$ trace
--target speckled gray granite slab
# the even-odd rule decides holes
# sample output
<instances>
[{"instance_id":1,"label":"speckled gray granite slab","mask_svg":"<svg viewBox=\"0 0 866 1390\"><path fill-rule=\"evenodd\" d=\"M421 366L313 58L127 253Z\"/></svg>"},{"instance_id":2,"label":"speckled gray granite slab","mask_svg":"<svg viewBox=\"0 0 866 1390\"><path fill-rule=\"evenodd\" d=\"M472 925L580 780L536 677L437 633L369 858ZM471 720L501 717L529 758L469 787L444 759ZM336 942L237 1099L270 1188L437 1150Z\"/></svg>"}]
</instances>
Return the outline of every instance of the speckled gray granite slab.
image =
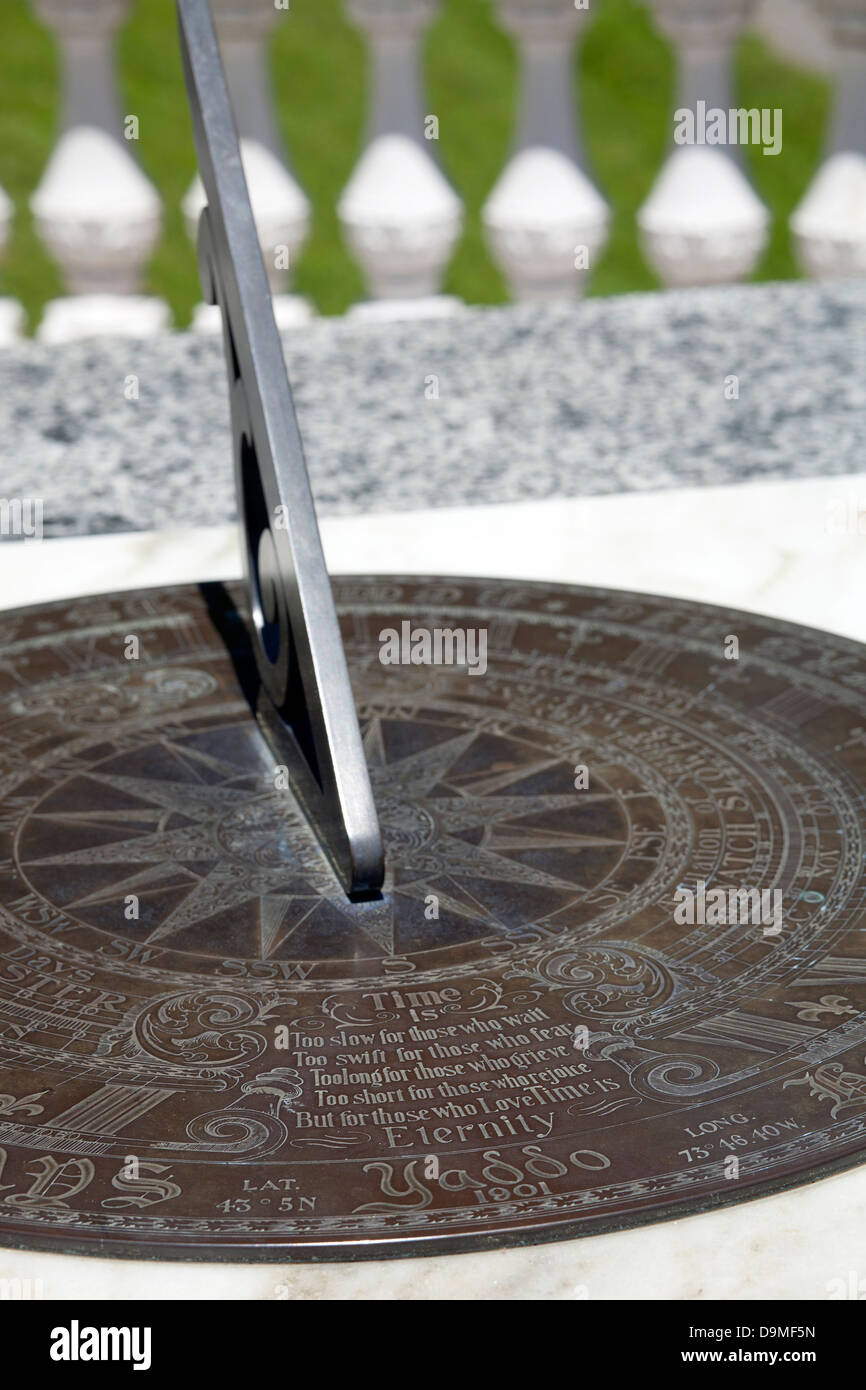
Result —
<instances>
[{"instance_id":1,"label":"speckled gray granite slab","mask_svg":"<svg viewBox=\"0 0 866 1390\"><path fill-rule=\"evenodd\" d=\"M866 281L821 285L800 283L594 299L572 307L475 310L450 320L379 325L324 318L284 339L316 498L322 514L389 510L860 471L866 464ZM42 497L46 535L223 523L235 515L221 340L177 334L143 342L105 341L50 348L30 343L0 355L1 497ZM739 380L739 399L726 399L726 378Z\"/></svg>"}]
</instances>

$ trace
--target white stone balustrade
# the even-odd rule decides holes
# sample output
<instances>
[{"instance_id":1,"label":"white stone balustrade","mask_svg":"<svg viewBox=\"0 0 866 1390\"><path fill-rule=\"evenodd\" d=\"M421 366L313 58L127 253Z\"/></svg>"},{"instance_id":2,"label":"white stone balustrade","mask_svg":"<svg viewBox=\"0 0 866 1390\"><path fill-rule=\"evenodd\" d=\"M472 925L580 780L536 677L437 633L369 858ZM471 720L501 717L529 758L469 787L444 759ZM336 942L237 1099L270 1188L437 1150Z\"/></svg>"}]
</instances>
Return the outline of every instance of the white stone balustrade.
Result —
<instances>
[{"instance_id":1,"label":"white stone balustrade","mask_svg":"<svg viewBox=\"0 0 866 1390\"><path fill-rule=\"evenodd\" d=\"M384 302L377 306L358 306L362 311L394 315L443 313L459 307L459 302L438 294L442 278L462 228L462 205L431 154L437 132L435 113L424 112L421 96L418 55L421 37L440 0L347 0L348 16L364 30L372 59L371 104L365 149L337 204L344 238L364 272L372 300Z\"/></svg>"},{"instance_id":2,"label":"white stone balustrade","mask_svg":"<svg viewBox=\"0 0 866 1390\"><path fill-rule=\"evenodd\" d=\"M168 325L168 308L162 301L137 295L143 270L159 236L161 219L160 197L132 155L134 124L124 121L117 100L113 58L114 34L127 10L129 0L33 0L36 13L56 34L61 50L63 78L62 132L31 201L37 232L61 270L71 297L48 304L38 335L49 342L102 332L144 336Z\"/></svg>"},{"instance_id":3,"label":"white stone balustrade","mask_svg":"<svg viewBox=\"0 0 866 1390\"><path fill-rule=\"evenodd\" d=\"M276 23L286 14L269 0L210 0L212 11L240 139L241 155L278 324L282 328L300 326L312 318L311 305L304 298L288 293L293 266L309 234L311 214L309 201L289 168L276 126L267 63L267 44ZM182 203L190 237L196 239L199 215L205 203L204 189L197 174ZM220 308L200 303L194 314L193 327L202 332L220 331Z\"/></svg>"},{"instance_id":4,"label":"white stone balustrade","mask_svg":"<svg viewBox=\"0 0 866 1390\"><path fill-rule=\"evenodd\" d=\"M579 114L572 85L574 43L588 12L567 0L497 0L502 23L516 38L520 48L522 77L521 118L514 152L486 203L482 216L492 254L504 272L514 298L520 301L560 300L578 295L607 238L609 215L607 205L586 172L578 123Z\"/></svg>"},{"instance_id":5,"label":"white stone balustrade","mask_svg":"<svg viewBox=\"0 0 866 1390\"><path fill-rule=\"evenodd\" d=\"M837 75L834 112L824 160L791 219L791 234L801 266L813 277L866 276L866 0L648 0L679 61L678 109L695 113L695 135L683 141L671 113L672 148L637 219L646 258L669 287L722 283L749 276L767 241L769 214L746 177L740 130L713 136L706 124L708 112L731 112L731 51L746 26L753 23L793 61L808 60ZM136 139L148 137L119 106L114 68L114 39L132 0L29 0L59 42L63 80L61 133L31 201L37 232L62 271L68 296L47 305L38 336L52 342L99 333L147 335L169 326L165 302L140 294L143 272L160 233L161 200L136 158ZM346 13L365 35L370 58L369 111L363 151L337 206L344 237L366 278L370 298L351 312L377 318L450 314L463 305L441 291L442 280L462 229L462 205L436 159L438 128L449 112L431 112L422 91L420 43L442 0L344 0ZM560 301L580 294L607 240L610 210L587 170L573 57L585 25L604 0L490 0L494 15L516 41L520 57L519 114L513 151L482 209L485 236L516 301ZM288 7L273 0L210 0L241 139L242 156L279 326L307 324L313 312L309 302L291 291L292 269L310 232L311 204L291 171L276 124L267 63L267 44ZM24 312L16 300L0 298L0 347L22 333ZM188 229L193 237L205 195L197 176L183 200ZM201 303L193 318L199 331L219 330L219 309ZM0 254L8 238L13 205L0 188Z\"/></svg>"},{"instance_id":6,"label":"white stone balustrade","mask_svg":"<svg viewBox=\"0 0 866 1390\"><path fill-rule=\"evenodd\" d=\"M827 156L791 218L790 226L801 265L811 275L822 278L840 278L866 275L866 0L813 0L814 8L823 16L830 30L837 81L835 109Z\"/></svg>"},{"instance_id":7,"label":"white stone balustrade","mask_svg":"<svg viewBox=\"0 0 866 1390\"><path fill-rule=\"evenodd\" d=\"M738 146L730 144L683 143L670 154L637 218L646 257L668 287L731 282L747 277L754 268L767 241L769 214L744 174ZM754 0L651 0L660 26L676 47L680 68L678 109L694 111L698 128L701 111L731 111L730 74L732 47L751 15Z\"/></svg>"}]
</instances>

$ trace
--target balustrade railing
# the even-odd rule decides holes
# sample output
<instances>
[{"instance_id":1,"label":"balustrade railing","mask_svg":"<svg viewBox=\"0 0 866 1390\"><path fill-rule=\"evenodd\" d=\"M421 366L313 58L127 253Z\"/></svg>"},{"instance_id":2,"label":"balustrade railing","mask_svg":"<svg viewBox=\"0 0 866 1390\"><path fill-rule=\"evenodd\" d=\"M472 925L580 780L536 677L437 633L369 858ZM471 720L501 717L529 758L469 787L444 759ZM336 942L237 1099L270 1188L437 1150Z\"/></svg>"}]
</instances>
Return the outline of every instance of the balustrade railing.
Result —
<instances>
[{"instance_id":1,"label":"balustrade railing","mask_svg":"<svg viewBox=\"0 0 866 1390\"><path fill-rule=\"evenodd\" d=\"M280 17L280 9L262 0L210 0L240 138L241 155L274 302L275 313L279 327L295 327L308 321L313 311L305 299L288 293L292 268L310 232L311 204L288 167L275 122L266 57L266 43ZM197 174L182 203L190 239L196 240L199 215L205 202L201 179ZM221 326L220 307L201 303L195 310L192 327L200 332L220 332Z\"/></svg>"},{"instance_id":2,"label":"balustrade railing","mask_svg":"<svg viewBox=\"0 0 866 1390\"><path fill-rule=\"evenodd\" d=\"M679 79L669 153L636 220L644 254L666 286L735 282L753 272L769 236L770 216L746 173L740 140L718 129L718 113L735 118L731 56L741 34L760 19L764 35L796 9L822 34L835 77L835 108L825 158L791 219L792 241L804 272L815 277L866 275L866 0L676 0L646 0L673 49ZM167 304L140 292L144 271L161 231L161 198L135 158L135 118L121 113L114 66L114 37L127 16L130 0L29 0L39 19L52 30L60 49L63 89L61 133L30 201L37 233L62 273L67 295L48 304L36 333L51 342L98 333L151 334L169 325ZM343 0L345 14L364 36L369 57L369 108L365 145L336 207L344 240L363 271L369 298L352 312L382 316L455 312L462 304L440 288L463 226L462 203L437 160L437 119L425 97L420 54L425 33L441 0ZM487 243L516 301L557 301L579 295L607 241L609 210L602 193L605 171L588 166L581 126L574 53L602 0L489 0L498 23L514 38L519 58L519 117L512 151L481 212ZM286 21L290 0L211 0L239 126L244 164L280 325L303 325L313 313L308 301L291 292L292 268L309 234L311 210L278 134L268 74L267 47L275 26ZM23 329L20 305L0 298L0 345L14 342ZM765 142L774 138L771 112L738 112L744 131ZM204 198L197 177L182 202L191 236ZM0 254L10 233L12 203L0 188ZM201 332L215 328L217 311L199 304L192 325Z\"/></svg>"},{"instance_id":3,"label":"balustrade railing","mask_svg":"<svg viewBox=\"0 0 866 1390\"><path fill-rule=\"evenodd\" d=\"M586 172L576 95L572 90L574 44L588 17L588 8L564 4L557 0L496 0L503 22L516 38L522 54L522 112L515 151L484 207L483 220L493 254L505 273L514 298L525 301L567 298L578 293L607 237L608 207Z\"/></svg>"},{"instance_id":4,"label":"balustrade railing","mask_svg":"<svg viewBox=\"0 0 866 1390\"><path fill-rule=\"evenodd\" d=\"M638 223L647 258L667 285L681 286L742 280L753 270L766 242L770 217L742 171L739 144L731 143L728 130L711 132L727 137L725 143L709 144L710 130L703 125L705 112L729 112L733 106L731 68L733 47L755 10L753 0L651 0L660 25L674 45L679 66L677 110L695 114L690 142L678 144L666 161L646 203L639 212Z\"/></svg>"},{"instance_id":5,"label":"balustrade railing","mask_svg":"<svg viewBox=\"0 0 866 1390\"><path fill-rule=\"evenodd\" d=\"M462 226L462 205L432 155L438 135L436 115L425 114L421 91L418 54L422 36L440 0L347 0L348 13L366 35L372 63L371 101L366 145L360 160L339 200L338 213L345 239L363 269L372 300L390 302L393 309L404 310L414 303L415 311L448 311L457 301L441 301L438 290Z\"/></svg>"},{"instance_id":6,"label":"balustrade railing","mask_svg":"<svg viewBox=\"0 0 866 1390\"><path fill-rule=\"evenodd\" d=\"M113 54L114 36L128 9L128 0L33 0L37 15L54 31L61 50L63 99L62 132L31 201L37 232L61 270L69 296L49 303L38 331L48 341L61 341L87 333L125 332L136 335L159 331L169 324L169 308L161 301L138 294L143 270L161 232L161 207L159 195L132 155L138 133L131 121L125 121L117 99Z\"/></svg>"},{"instance_id":7,"label":"balustrade railing","mask_svg":"<svg viewBox=\"0 0 866 1390\"><path fill-rule=\"evenodd\" d=\"M827 22L837 78L836 108L826 158L790 222L803 270L814 276L866 276L866 0L812 0Z\"/></svg>"}]
</instances>

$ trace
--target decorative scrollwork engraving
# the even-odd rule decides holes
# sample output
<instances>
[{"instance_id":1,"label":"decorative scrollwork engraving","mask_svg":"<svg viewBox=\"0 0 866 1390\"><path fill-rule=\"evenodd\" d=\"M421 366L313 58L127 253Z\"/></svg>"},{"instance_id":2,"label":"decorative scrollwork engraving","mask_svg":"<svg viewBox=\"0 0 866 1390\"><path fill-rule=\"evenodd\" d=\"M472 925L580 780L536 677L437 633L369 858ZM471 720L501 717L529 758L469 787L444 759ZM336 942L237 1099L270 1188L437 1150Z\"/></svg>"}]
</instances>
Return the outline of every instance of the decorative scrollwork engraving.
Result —
<instances>
[{"instance_id":1,"label":"decorative scrollwork engraving","mask_svg":"<svg viewBox=\"0 0 866 1390\"><path fill-rule=\"evenodd\" d=\"M251 1062L265 1051L266 1043L261 1027L267 1017L267 1004L226 990L181 994L160 1001L143 1011L136 1020L135 1036L148 1055L168 1061L212 1067L233 1067Z\"/></svg>"}]
</instances>

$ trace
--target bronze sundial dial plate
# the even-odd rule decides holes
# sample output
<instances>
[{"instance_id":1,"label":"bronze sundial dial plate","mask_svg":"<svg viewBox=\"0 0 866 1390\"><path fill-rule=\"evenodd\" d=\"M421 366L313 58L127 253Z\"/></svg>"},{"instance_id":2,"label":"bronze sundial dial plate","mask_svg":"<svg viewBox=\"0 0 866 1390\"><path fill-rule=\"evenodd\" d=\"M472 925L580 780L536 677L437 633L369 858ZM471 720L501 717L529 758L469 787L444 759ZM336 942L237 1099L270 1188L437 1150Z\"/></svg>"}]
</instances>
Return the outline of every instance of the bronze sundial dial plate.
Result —
<instances>
[{"instance_id":1,"label":"bronze sundial dial plate","mask_svg":"<svg viewBox=\"0 0 866 1390\"><path fill-rule=\"evenodd\" d=\"M211 1259L354 1258L560 1238L699 1210L802 1182L859 1160L866 1149L866 952L863 887L866 660L857 644L753 616L642 596L510 582L364 578L335 580L337 603L389 864L382 900L350 904L289 792L275 787L274 759L249 713L250 669L236 590L188 587L97 598L3 614L0 665L0 1243L65 1251ZM380 632L408 621L414 629L486 629L487 671L380 663ZM676 922L682 889L779 890L780 921Z\"/></svg>"}]
</instances>

